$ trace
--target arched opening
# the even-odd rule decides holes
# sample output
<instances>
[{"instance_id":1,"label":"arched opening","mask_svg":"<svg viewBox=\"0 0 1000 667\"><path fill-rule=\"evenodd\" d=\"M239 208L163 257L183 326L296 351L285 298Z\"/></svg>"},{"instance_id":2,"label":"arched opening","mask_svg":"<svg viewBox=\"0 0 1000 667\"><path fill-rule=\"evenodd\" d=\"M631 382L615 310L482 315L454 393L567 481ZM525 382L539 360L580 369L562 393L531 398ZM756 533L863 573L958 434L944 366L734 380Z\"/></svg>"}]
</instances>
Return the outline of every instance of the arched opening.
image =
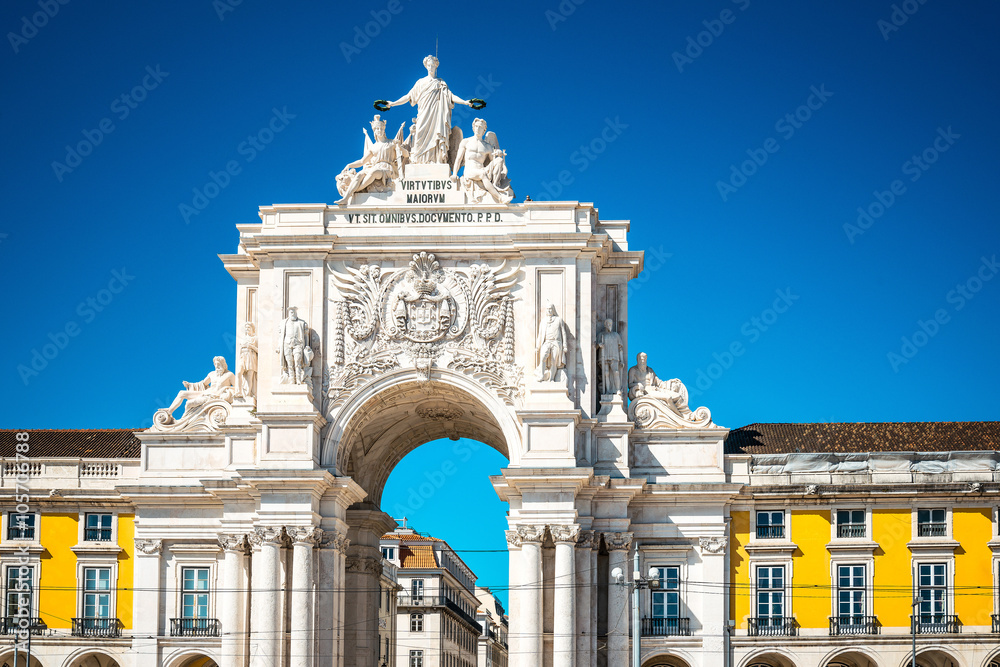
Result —
<instances>
[{"instance_id":1,"label":"arched opening","mask_svg":"<svg viewBox=\"0 0 1000 667\"><path fill-rule=\"evenodd\" d=\"M83 656L72 659L66 667L120 667L118 661L111 657L103 653L95 652L91 652Z\"/></svg>"},{"instance_id":2,"label":"arched opening","mask_svg":"<svg viewBox=\"0 0 1000 667\"><path fill-rule=\"evenodd\" d=\"M642 667L690 667L687 661L677 656L669 654L663 654L649 658L644 662L642 663Z\"/></svg>"},{"instance_id":3,"label":"arched opening","mask_svg":"<svg viewBox=\"0 0 1000 667\"><path fill-rule=\"evenodd\" d=\"M962 667L962 663L955 656L944 650L937 648L931 648L917 651L917 667ZM904 664L909 665L909 659Z\"/></svg>"},{"instance_id":4,"label":"arched opening","mask_svg":"<svg viewBox=\"0 0 1000 667\"><path fill-rule=\"evenodd\" d=\"M861 651L855 650L848 650L834 655L825 663L825 667L878 667L878 664L872 657Z\"/></svg>"},{"instance_id":5,"label":"arched opening","mask_svg":"<svg viewBox=\"0 0 1000 667\"><path fill-rule=\"evenodd\" d=\"M755 655L750 660L745 663L744 667L797 667L795 663L787 656L781 653L771 651Z\"/></svg>"},{"instance_id":6,"label":"arched opening","mask_svg":"<svg viewBox=\"0 0 1000 667\"><path fill-rule=\"evenodd\" d=\"M0 658L0 667L44 667L43 663L33 656L31 658L29 663L28 658L23 650L19 652L16 662L13 651L6 651Z\"/></svg>"},{"instance_id":7,"label":"arched opening","mask_svg":"<svg viewBox=\"0 0 1000 667\"><path fill-rule=\"evenodd\" d=\"M217 662L213 659L202 654L200 654L183 656L170 667L218 667Z\"/></svg>"}]
</instances>

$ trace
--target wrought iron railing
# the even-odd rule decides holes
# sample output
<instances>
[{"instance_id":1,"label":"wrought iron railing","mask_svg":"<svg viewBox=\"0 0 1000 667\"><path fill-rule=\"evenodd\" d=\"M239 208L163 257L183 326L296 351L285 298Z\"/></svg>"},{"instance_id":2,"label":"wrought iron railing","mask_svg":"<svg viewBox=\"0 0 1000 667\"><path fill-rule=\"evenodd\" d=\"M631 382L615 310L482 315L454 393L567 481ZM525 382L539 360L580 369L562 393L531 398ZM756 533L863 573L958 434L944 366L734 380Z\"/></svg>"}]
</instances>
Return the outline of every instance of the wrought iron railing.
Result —
<instances>
[{"instance_id":1,"label":"wrought iron railing","mask_svg":"<svg viewBox=\"0 0 1000 667\"><path fill-rule=\"evenodd\" d=\"M918 537L942 537L947 535L947 527L945 523L918 523Z\"/></svg>"},{"instance_id":2,"label":"wrought iron railing","mask_svg":"<svg viewBox=\"0 0 1000 667\"><path fill-rule=\"evenodd\" d=\"M119 619L115 618L72 618L72 635L82 637L93 637L116 638L121 636L123 625Z\"/></svg>"},{"instance_id":3,"label":"wrought iron railing","mask_svg":"<svg viewBox=\"0 0 1000 667\"><path fill-rule=\"evenodd\" d=\"M23 629L29 630L32 635L41 635L44 631L48 629L46 624L38 617L18 617L17 616L0 618L0 634L5 635L13 634Z\"/></svg>"},{"instance_id":4,"label":"wrought iron railing","mask_svg":"<svg viewBox=\"0 0 1000 667\"><path fill-rule=\"evenodd\" d=\"M866 528L865 524L838 524L837 529L837 536L840 538L864 538L866 533Z\"/></svg>"},{"instance_id":5,"label":"wrought iron railing","mask_svg":"<svg viewBox=\"0 0 1000 667\"><path fill-rule=\"evenodd\" d=\"M748 636L795 636L798 625L793 617L752 617L748 619Z\"/></svg>"},{"instance_id":6,"label":"wrought iron railing","mask_svg":"<svg viewBox=\"0 0 1000 667\"><path fill-rule=\"evenodd\" d=\"M769 526L757 526L756 535L758 539L780 539L784 537L784 525L771 525Z\"/></svg>"},{"instance_id":7,"label":"wrought iron railing","mask_svg":"<svg viewBox=\"0 0 1000 667\"><path fill-rule=\"evenodd\" d=\"M917 634L938 634L959 633L960 623L957 615L936 614L923 614L915 616L911 616L911 631Z\"/></svg>"},{"instance_id":8,"label":"wrought iron railing","mask_svg":"<svg viewBox=\"0 0 1000 667\"><path fill-rule=\"evenodd\" d=\"M112 535L112 528L85 528L85 541L99 541L110 542Z\"/></svg>"},{"instance_id":9,"label":"wrought iron railing","mask_svg":"<svg viewBox=\"0 0 1000 667\"><path fill-rule=\"evenodd\" d=\"M208 618L170 618L171 625L170 636L207 637L220 637L221 625L220 620Z\"/></svg>"},{"instance_id":10,"label":"wrought iron railing","mask_svg":"<svg viewBox=\"0 0 1000 667\"><path fill-rule=\"evenodd\" d=\"M842 615L829 618L830 630L830 635L868 635L879 634L879 624L876 616L854 615Z\"/></svg>"},{"instance_id":11,"label":"wrought iron railing","mask_svg":"<svg viewBox=\"0 0 1000 667\"><path fill-rule=\"evenodd\" d=\"M1000 633L1000 615L993 614L995 615L991 615L992 623L992 633Z\"/></svg>"},{"instance_id":12,"label":"wrought iron railing","mask_svg":"<svg viewBox=\"0 0 1000 667\"><path fill-rule=\"evenodd\" d=\"M690 618L643 618L641 621L641 636L690 636Z\"/></svg>"}]
</instances>

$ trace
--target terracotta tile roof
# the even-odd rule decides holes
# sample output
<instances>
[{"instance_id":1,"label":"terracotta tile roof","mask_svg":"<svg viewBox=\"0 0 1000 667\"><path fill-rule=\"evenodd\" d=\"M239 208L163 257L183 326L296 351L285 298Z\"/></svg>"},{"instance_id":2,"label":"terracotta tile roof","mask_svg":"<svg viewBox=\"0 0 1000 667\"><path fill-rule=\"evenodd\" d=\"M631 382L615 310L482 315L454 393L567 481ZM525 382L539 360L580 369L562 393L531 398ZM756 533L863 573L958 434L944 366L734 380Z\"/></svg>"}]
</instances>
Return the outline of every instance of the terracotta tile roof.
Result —
<instances>
[{"instance_id":1,"label":"terracotta tile roof","mask_svg":"<svg viewBox=\"0 0 1000 667\"><path fill-rule=\"evenodd\" d=\"M725 443L725 453L730 454L750 454L817 453L829 452L848 453L905 451L987 451L1000 450L1000 422L886 422L878 423L755 423L730 431Z\"/></svg>"},{"instance_id":2,"label":"terracotta tile roof","mask_svg":"<svg viewBox=\"0 0 1000 667\"><path fill-rule=\"evenodd\" d=\"M384 534L381 539L386 540L399 540L400 542L415 541L445 542L444 541L433 537L416 534L410 534L406 533L402 534L392 533Z\"/></svg>"},{"instance_id":3,"label":"terracotta tile roof","mask_svg":"<svg viewBox=\"0 0 1000 667\"><path fill-rule=\"evenodd\" d=\"M412 545L400 547L400 559L401 567L405 569L410 568L434 568L439 566L432 546L428 545Z\"/></svg>"},{"instance_id":4,"label":"terracotta tile roof","mask_svg":"<svg viewBox=\"0 0 1000 667\"><path fill-rule=\"evenodd\" d=\"M16 434L25 431L30 433L28 457L59 458L140 458L141 448L140 441L135 437L136 429L0 429L0 457L14 457L16 453Z\"/></svg>"}]
</instances>

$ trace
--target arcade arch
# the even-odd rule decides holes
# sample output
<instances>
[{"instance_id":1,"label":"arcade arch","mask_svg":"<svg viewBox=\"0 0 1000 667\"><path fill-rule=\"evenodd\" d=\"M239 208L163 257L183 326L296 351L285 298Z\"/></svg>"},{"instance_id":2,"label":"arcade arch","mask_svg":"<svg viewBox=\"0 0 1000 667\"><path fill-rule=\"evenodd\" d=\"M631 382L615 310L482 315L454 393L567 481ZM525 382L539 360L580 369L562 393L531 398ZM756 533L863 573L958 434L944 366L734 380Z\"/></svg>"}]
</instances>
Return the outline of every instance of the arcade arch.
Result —
<instances>
[{"instance_id":1,"label":"arcade arch","mask_svg":"<svg viewBox=\"0 0 1000 667\"><path fill-rule=\"evenodd\" d=\"M647 659L642 663L642 667L690 667L690 663L686 660L676 655L664 653Z\"/></svg>"},{"instance_id":2,"label":"arcade arch","mask_svg":"<svg viewBox=\"0 0 1000 667\"><path fill-rule=\"evenodd\" d=\"M955 655L945 649L938 647L928 647L926 648L918 648L916 659L918 667L965 667L964 663ZM909 656L902 662L901 667L906 667L911 664Z\"/></svg>"},{"instance_id":3,"label":"arcade arch","mask_svg":"<svg viewBox=\"0 0 1000 667\"><path fill-rule=\"evenodd\" d=\"M777 651L772 649L756 653L745 659L742 667L798 667L791 656L782 651Z\"/></svg>"},{"instance_id":4,"label":"arcade arch","mask_svg":"<svg viewBox=\"0 0 1000 667\"><path fill-rule=\"evenodd\" d=\"M861 648L856 647L847 650L838 649L828 656L821 664L825 667L879 667L879 663L871 652Z\"/></svg>"},{"instance_id":5,"label":"arcade arch","mask_svg":"<svg viewBox=\"0 0 1000 667\"><path fill-rule=\"evenodd\" d=\"M96 651L90 651L70 658L67 662L65 667L120 667L120 663L116 659L104 653Z\"/></svg>"},{"instance_id":6,"label":"arcade arch","mask_svg":"<svg viewBox=\"0 0 1000 667\"><path fill-rule=\"evenodd\" d=\"M41 661L32 656L29 663L24 651L20 652L16 663L15 664L13 650L8 650L0 654L0 665L7 665L10 667L46 667Z\"/></svg>"}]
</instances>

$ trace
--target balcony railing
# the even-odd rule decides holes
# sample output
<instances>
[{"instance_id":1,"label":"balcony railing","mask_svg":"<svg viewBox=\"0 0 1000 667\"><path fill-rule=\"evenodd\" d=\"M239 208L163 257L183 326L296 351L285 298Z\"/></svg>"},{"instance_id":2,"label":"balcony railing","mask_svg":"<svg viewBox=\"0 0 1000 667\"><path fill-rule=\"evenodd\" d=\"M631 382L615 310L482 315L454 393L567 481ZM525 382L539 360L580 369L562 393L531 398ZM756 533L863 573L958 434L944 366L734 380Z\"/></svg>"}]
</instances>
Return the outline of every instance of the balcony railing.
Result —
<instances>
[{"instance_id":1,"label":"balcony railing","mask_svg":"<svg viewBox=\"0 0 1000 667\"><path fill-rule=\"evenodd\" d=\"M838 524L837 529L837 536L840 538L864 538L866 533L866 528L865 524Z\"/></svg>"},{"instance_id":2,"label":"balcony railing","mask_svg":"<svg viewBox=\"0 0 1000 667\"><path fill-rule=\"evenodd\" d=\"M934 614L923 614L915 616L911 616L911 631L917 634L939 634L958 633L960 630L960 623L957 615Z\"/></svg>"},{"instance_id":3,"label":"balcony railing","mask_svg":"<svg viewBox=\"0 0 1000 667\"><path fill-rule=\"evenodd\" d=\"M947 527L945 523L918 523L918 537L944 537L947 533Z\"/></svg>"},{"instance_id":4,"label":"balcony railing","mask_svg":"<svg viewBox=\"0 0 1000 667\"><path fill-rule=\"evenodd\" d=\"M870 635L879 634L879 624L876 616L850 615L843 615L829 618L830 630L830 636L843 635Z\"/></svg>"},{"instance_id":5,"label":"balcony railing","mask_svg":"<svg viewBox=\"0 0 1000 667\"><path fill-rule=\"evenodd\" d=\"M454 613L476 630L477 634L482 632L482 627L474 617L468 613L458 604L445 596L429 595L414 597L411 595L400 594L397 599L398 607L408 607L412 606L427 607L445 607Z\"/></svg>"},{"instance_id":6,"label":"balcony railing","mask_svg":"<svg viewBox=\"0 0 1000 667\"><path fill-rule=\"evenodd\" d=\"M758 539L780 539L784 538L784 525L771 525L769 526L757 526L756 535Z\"/></svg>"},{"instance_id":7,"label":"balcony railing","mask_svg":"<svg viewBox=\"0 0 1000 667\"><path fill-rule=\"evenodd\" d=\"M121 636L123 625L119 619L115 618L72 618L72 635L82 637L93 637L116 638Z\"/></svg>"},{"instance_id":8,"label":"balcony railing","mask_svg":"<svg viewBox=\"0 0 1000 667\"><path fill-rule=\"evenodd\" d=\"M85 541L98 541L111 542L112 528L85 528Z\"/></svg>"},{"instance_id":9,"label":"balcony railing","mask_svg":"<svg viewBox=\"0 0 1000 667\"><path fill-rule=\"evenodd\" d=\"M1000 633L1000 615L995 614L991 616L992 622L992 633Z\"/></svg>"},{"instance_id":10,"label":"balcony railing","mask_svg":"<svg viewBox=\"0 0 1000 667\"><path fill-rule=\"evenodd\" d=\"M793 617L753 617L748 619L748 636L794 636L796 633L797 623Z\"/></svg>"},{"instance_id":11,"label":"balcony railing","mask_svg":"<svg viewBox=\"0 0 1000 667\"><path fill-rule=\"evenodd\" d=\"M202 618L170 618L171 625L170 636L205 637L220 637L221 624L218 619Z\"/></svg>"},{"instance_id":12,"label":"balcony railing","mask_svg":"<svg viewBox=\"0 0 1000 667\"><path fill-rule=\"evenodd\" d=\"M690 636L690 618L643 618L641 621L641 636Z\"/></svg>"},{"instance_id":13,"label":"balcony railing","mask_svg":"<svg viewBox=\"0 0 1000 667\"><path fill-rule=\"evenodd\" d=\"M24 628L30 630L31 635L41 635L44 631L48 629L46 624L39 617L3 617L0 621L0 634L5 635L10 635L18 632L21 628L21 620L27 621Z\"/></svg>"}]
</instances>

